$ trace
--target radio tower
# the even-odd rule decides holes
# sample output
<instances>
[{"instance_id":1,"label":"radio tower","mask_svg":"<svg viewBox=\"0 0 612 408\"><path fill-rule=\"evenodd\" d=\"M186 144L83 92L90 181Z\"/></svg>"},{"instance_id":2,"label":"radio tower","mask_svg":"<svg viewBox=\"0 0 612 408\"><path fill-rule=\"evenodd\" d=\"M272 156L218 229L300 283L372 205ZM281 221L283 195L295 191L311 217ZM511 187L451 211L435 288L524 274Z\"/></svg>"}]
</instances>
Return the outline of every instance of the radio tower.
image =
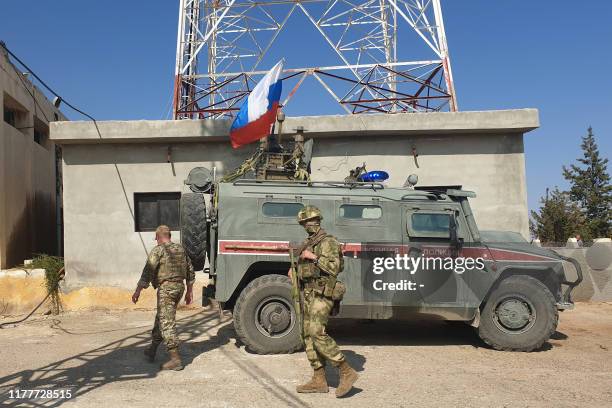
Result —
<instances>
[{"instance_id":1,"label":"radio tower","mask_svg":"<svg viewBox=\"0 0 612 408\"><path fill-rule=\"evenodd\" d=\"M321 47L328 47L337 57L337 64L326 64L314 58L311 67L286 67L283 78L295 82L293 91L297 90L307 77L312 77L348 114L367 113L425 112L446 110L457 111L457 106L440 0L186 0L180 0L174 98L174 119L189 119L232 117L264 71L259 66L294 13L302 13L320 35ZM291 92L281 105L286 106L295 92Z\"/></svg>"}]
</instances>

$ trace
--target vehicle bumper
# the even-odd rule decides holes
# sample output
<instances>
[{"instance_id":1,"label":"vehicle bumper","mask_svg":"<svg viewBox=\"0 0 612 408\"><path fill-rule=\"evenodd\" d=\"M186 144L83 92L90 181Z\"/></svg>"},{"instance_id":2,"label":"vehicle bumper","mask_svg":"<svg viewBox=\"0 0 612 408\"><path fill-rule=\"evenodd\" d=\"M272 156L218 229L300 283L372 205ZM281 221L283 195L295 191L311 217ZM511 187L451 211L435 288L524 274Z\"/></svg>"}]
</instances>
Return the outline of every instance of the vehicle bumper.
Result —
<instances>
[{"instance_id":1,"label":"vehicle bumper","mask_svg":"<svg viewBox=\"0 0 612 408\"><path fill-rule=\"evenodd\" d=\"M579 263L576 259L570 257L566 257L562 255L557 252L558 256L563 260L571 263L574 267L576 271L576 279L572 281L568 280L564 272L563 277L563 281L560 283L567 286L567 289L563 292L560 300L557 304L557 308L560 310L568 310L574 308L574 304L571 298L572 291L583 281L583 275L581 267Z\"/></svg>"}]
</instances>

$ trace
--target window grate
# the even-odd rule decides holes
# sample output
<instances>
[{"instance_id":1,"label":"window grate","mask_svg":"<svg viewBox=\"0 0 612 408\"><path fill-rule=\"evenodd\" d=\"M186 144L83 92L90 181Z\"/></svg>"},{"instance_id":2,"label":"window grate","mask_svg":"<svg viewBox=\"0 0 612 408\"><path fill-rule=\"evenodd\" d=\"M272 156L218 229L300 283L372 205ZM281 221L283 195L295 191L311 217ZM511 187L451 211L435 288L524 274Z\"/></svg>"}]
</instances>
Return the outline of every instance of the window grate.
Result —
<instances>
[{"instance_id":1,"label":"window grate","mask_svg":"<svg viewBox=\"0 0 612 408\"><path fill-rule=\"evenodd\" d=\"M181 194L177 192L158 192L156 193L134 193L135 213L135 232L141 232L154 231L158 226L163 224L168 226L172 230L180 230L180 200Z\"/></svg>"}]
</instances>

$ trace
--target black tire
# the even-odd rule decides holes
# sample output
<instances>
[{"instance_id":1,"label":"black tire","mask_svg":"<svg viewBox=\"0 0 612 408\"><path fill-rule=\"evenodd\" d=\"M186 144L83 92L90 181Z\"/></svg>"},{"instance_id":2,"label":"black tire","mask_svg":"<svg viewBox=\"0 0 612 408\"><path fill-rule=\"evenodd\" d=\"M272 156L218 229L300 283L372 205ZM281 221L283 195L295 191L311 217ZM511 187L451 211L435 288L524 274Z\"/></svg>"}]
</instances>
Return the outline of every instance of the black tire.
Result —
<instances>
[{"instance_id":1,"label":"black tire","mask_svg":"<svg viewBox=\"0 0 612 408\"><path fill-rule=\"evenodd\" d=\"M233 309L234 326L239 339L244 343L248 350L258 354L281 354L294 352L301 348L300 333L301 328L296 320L291 294L291 280L285 275L265 275L250 282L242 291ZM264 327L266 321L270 322L270 318L266 320L265 316L269 317L276 312L276 319L281 322L273 329Z\"/></svg>"},{"instance_id":2,"label":"black tire","mask_svg":"<svg viewBox=\"0 0 612 408\"><path fill-rule=\"evenodd\" d=\"M203 270L205 264L208 234L207 231L206 208L205 200L203 195L199 193L184 193L181 198L180 208L181 220L181 242L186 252L190 259L195 270Z\"/></svg>"},{"instance_id":3,"label":"black tire","mask_svg":"<svg viewBox=\"0 0 612 408\"><path fill-rule=\"evenodd\" d=\"M555 300L548 288L538 280L529 276L520 275L508 277L502 281L494 288L482 310L478 334L485 343L498 350L527 352L540 349L555 331L558 323L558 313Z\"/></svg>"}]
</instances>

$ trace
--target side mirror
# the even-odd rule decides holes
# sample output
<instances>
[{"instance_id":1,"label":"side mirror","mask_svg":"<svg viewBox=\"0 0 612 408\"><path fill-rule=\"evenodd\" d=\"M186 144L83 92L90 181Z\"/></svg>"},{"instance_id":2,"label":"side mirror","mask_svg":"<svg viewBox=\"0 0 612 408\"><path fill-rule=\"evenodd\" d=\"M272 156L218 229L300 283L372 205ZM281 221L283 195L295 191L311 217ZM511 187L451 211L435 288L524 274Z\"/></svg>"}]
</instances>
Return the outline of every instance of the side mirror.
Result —
<instances>
[{"instance_id":1,"label":"side mirror","mask_svg":"<svg viewBox=\"0 0 612 408\"><path fill-rule=\"evenodd\" d=\"M456 219L454 215L450 215L449 226L449 235L451 246L457 249L461 247L461 241L458 236L457 225Z\"/></svg>"}]
</instances>

